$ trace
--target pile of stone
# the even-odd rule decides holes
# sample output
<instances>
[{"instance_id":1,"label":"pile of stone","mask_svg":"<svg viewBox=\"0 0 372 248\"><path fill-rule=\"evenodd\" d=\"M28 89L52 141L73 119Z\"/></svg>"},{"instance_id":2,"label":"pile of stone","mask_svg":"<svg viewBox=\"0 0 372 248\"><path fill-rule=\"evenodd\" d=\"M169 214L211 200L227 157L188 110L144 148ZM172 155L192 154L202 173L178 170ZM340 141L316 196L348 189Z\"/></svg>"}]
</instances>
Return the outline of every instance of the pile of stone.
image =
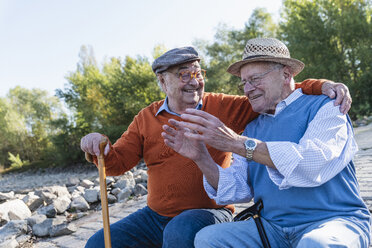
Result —
<instances>
[{"instance_id":1,"label":"pile of stone","mask_svg":"<svg viewBox=\"0 0 372 248\"><path fill-rule=\"evenodd\" d=\"M86 215L89 211L101 209L100 202L99 176L94 178L81 180L77 178L71 178L68 183L62 186L48 186L41 188L29 190L4 192L0 192L0 248L5 247L15 247L20 246L36 237L52 237L70 234L78 230L73 221ZM106 178L108 197L108 201L111 205L117 202L123 202L133 197L147 194L147 172L144 165L127 172L121 176Z\"/></svg>"}]
</instances>

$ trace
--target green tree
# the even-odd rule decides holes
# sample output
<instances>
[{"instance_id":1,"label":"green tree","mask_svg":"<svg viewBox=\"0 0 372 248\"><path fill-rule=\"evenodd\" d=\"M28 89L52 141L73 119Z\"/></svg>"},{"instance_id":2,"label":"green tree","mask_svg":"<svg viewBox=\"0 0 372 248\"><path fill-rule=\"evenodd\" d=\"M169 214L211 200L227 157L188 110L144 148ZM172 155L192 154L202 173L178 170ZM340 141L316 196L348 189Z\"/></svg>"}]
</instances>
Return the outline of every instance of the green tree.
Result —
<instances>
[{"instance_id":1,"label":"green tree","mask_svg":"<svg viewBox=\"0 0 372 248\"><path fill-rule=\"evenodd\" d=\"M51 127L51 121L64 117L64 113L61 106L58 98L49 96L47 91L43 91L38 89L29 90L17 86L9 91L6 97L0 99L0 135L2 139L0 146L1 153L0 158L1 165L9 166L12 161L9 160L8 153L12 153L16 159L27 160L33 163L45 160L45 155L48 150L53 149L53 145L50 138L59 131Z\"/></svg>"},{"instance_id":2,"label":"green tree","mask_svg":"<svg viewBox=\"0 0 372 248\"><path fill-rule=\"evenodd\" d=\"M164 97L157 84L156 78L147 59L142 57L132 58L128 56L123 60L119 58L112 58L108 61L104 62L102 68L97 67L93 53L85 47L81 47L80 60L76 71L72 72L67 76L68 86L63 90L58 90L57 95L66 102L72 113L73 117L72 122L61 122L56 124L65 127L67 133L59 136L56 141L62 150L66 150L66 144L70 143L74 145L75 154L70 153L71 159L79 157L83 158L78 146L81 137L90 132L100 132L109 136L110 140L114 141L121 136L138 112L151 103ZM74 137L72 141L70 137Z\"/></svg>"},{"instance_id":3,"label":"green tree","mask_svg":"<svg viewBox=\"0 0 372 248\"><path fill-rule=\"evenodd\" d=\"M256 8L253 12L245 26L242 30L238 30L232 29L222 24L218 28L213 44L208 44L208 42L199 40L195 42L195 44L204 56L203 65L207 70L207 76L208 80L206 86L206 91L211 91L228 93L233 94L238 94L237 84L240 82L240 79L227 73L226 70L230 64L241 59L242 54L247 41L252 38L259 37L274 37L277 27L273 21L271 16L264 8Z\"/></svg>"},{"instance_id":4,"label":"green tree","mask_svg":"<svg viewBox=\"0 0 372 248\"><path fill-rule=\"evenodd\" d=\"M372 114L372 85L370 82L372 75L371 67L372 65L372 58L371 54L372 44L371 1L359 0L335 0L331 1L323 0L303 0L299 1L291 0L285 0L280 27L280 39L285 40L287 44L292 56L301 60L306 64L305 70L297 78L301 80L308 77L323 78L327 78L345 83L349 86L353 99L353 106L350 113L353 118L359 115Z\"/></svg>"}]
</instances>

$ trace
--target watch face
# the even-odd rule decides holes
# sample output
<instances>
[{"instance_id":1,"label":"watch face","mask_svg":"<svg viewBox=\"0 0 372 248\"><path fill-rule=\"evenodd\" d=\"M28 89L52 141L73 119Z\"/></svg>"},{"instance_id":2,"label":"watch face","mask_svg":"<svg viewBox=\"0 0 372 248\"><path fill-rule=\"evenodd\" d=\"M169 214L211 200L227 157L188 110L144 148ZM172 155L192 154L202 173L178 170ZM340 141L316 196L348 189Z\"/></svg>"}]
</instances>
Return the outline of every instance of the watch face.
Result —
<instances>
[{"instance_id":1,"label":"watch face","mask_svg":"<svg viewBox=\"0 0 372 248\"><path fill-rule=\"evenodd\" d=\"M255 146L256 142L252 140L247 140L245 143L248 148L251 148Z\"/></svg>"}]
</instances>

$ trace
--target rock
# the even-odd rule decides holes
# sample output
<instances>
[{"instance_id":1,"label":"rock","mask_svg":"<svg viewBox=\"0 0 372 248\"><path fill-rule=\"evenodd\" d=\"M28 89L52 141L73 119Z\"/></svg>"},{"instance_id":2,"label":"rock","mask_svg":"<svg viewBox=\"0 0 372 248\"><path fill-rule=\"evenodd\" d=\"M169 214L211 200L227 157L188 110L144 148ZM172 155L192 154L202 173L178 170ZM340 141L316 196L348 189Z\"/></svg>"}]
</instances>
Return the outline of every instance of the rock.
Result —
<instances>
[{"instance_id":1,"label":"rock","mask_svg":"<svg viewBox=\"0 0 372 248\"><path fill-rule=\"evenodd\" d=\"M20 247L25 247L23 246L22 245L29 241L32 237L30 234L24 234L16 238L16 240L18 243Z\"/></svg>"},{"instance_id":2,"label":"rock","mask_svg":"<svg viewBox=\"0 0 372 248\"><path fill-rule=\"evenodd\" d=\"M53 200L57 198L58 197L54 194L46 191L42 191L40 194L40 195L44 201L48 204L52 204Z\"/></svg>"},{"instance_id":3,"label":"rock","mask_svg":"<svg viewBox=\"0 0 372 248\"><path fill-rule=\"evenodd\" d=\"M110 204L114 203L118 200L117 199L114 195L110 194L109 193L107 198L108 200L109 205Z\"/></svg>"},{"instance_id":4,"label":"rock","mask_svg":"<svg viewBox=\"0 0 372 248\"><path fill-rule=\"evenodd\" d=\"M43 221L47 219L47 216L43 214L36 214L28 218L27 219L27 223L32 227L36 224L42 223Z\"/></svg>"},{"instance_id":5,"label":"rock","mask_svg":"<svg viewBox=\"0 0 372 248\"><path fill-rule=\"evenodd\" d=\"M54 206L53 204L40 208L37 212L39 213L37 214L43 214L47 216L48 218L52 218L56 216L57 215L57 211Z\"/></svg>"},{"instance_id":6,"label":"rock","mask_svg":"<svg viewBox=\"0 0 372 248\"><path fill-rule=\"evenodd\" d=\"M3 219L8 221L11 220L16 220L25 219L31 216L31 211L23 201L18 199L16 199L0 204L0 215L1 213Z\"/></svg>"},{"instance_id":7,"label":"rock","mask_svg":"<svg viewBox=\"0 0 372 248\"><path fill-rule=\"evenodd\" d=\"M61 214L65 212L69 207L71 203L71 201L68 195L64 195L60 197L59 197L53 201L53 205L56 210L58 214Z\"/></svg>"},{"instance_id":8,"label":"rock","mask_svg":"<svg viewBox=\"0 0 372 248\"><path fill-rule=\"evenodd\" d=\"M8 200L12 200L14 197L14 193L12 190L11 192L5 193L0 192L0 202L6 201Z\"/></svg>"},{"instance_id":9,"label":"rock","mask_svg":"<svg viewBox=\"0 0 372 248\"><path fill-rule=\"evenodd\" d=\"M128 198L132 193L132 189L126 188L122 190L117 196L118 201L121 202L127 200Z\"/></svg>"},{"instance_id":10,"label":"rock","mask_svg":"<svg viewBox=\"0 0 372 248\"><path fill-rule=\"evenodd\" d=\"M0 248L15 248L19 246L19 243L15 240L17 239L12 238L14 239L10 239L0 243Z\"/></svg>"},{"instance_id":11,"label":"rock","mask_svg":"<svg viewBox=\"0 0 372 248\"><path fill-rule=\"evenodd\" d=\"M141 184L136 184L134 190L135 191L133 191L136 196L141 195L146 195L148 192L146 188Z\"/></svg>"},{"instance_id":12,"label":"rock","mask_svg":"<svg viewBox=\"0 0 372 248\"><path fill-rule=\"evenodd\" d=\"M52 193L58 196L58 197L67 196L69 198L71 198L71 196L68 190L65 186L52 186L51 189Z\"/></svg>"},{"instance_id":13,"label":"rock","mask_svg":"<svg viewBox=\"0 0 372 248\"><path fill-rule=\"evenodd\" d=\"M95 188L91 189L86 189L84 194L83 196L88 203L93 203L98 201L99 189Z\"/></svg>"},{"instance_id":14,"label":"rock","mask_svg":"<svg viewBox=\"0 0 372 248\"><path fill-rule=\"evenodd\" d=\"M81 186L88 189L89 188L95 185L94 184L92 181L91 181L87 179L85 179L81 181L80 184Z\"/></svg>"},{"instance_id":15,"label":"rock","mask_svg":"<svg viewBox=\"0 0 372 248\"><path fill-rule=\"evenodd\" d=\"M67 187L69 187L77 185L81 182L80 181L78 178L74 177L73 178L69 178L66 184Z\"/></svg>"},{"instance_id":16,"label":"rock","mask_svg":"<svg viewBox=\"0 0 372 248\"><path fill-rule=\"evenodd\" d=\"M22 199L32 212L34 211L42 205L43 205L44 201L41 197L34 194L34 192L30 192Z\"/></svg>"},{"instance_id":17,"label":"rock","mask_svg":"<svg viewBox=\"0 0 372 248\"><path fill-rule=\"evenodd\" d=\"M76 232L77 228L74 223L64 223L52 227L49 233L50 236L53 237L65 235L72 234L70 233Z\"/></svg>"},{"instance_id":18,"label":"rock","mask_svg":"<svg viewBox=\"0 0 372 248\"><path fill-rule=\"evenodd\" d=\"M122 189L127 188L134 188L135 184L135 180L132 178L123 178L125 179L120 179L115 183L113 185L114 188L118 188Z\"/></svg>"},{"instance_id":19,"label":"rock","mask_svg":"<svg viewBox=\"0 0 372 248\"><path fill-rule=\"evenodd\" d=\"M119 188L114 188L111 192L112 194L116 196L121 192L123 191Z\"/></svg>"},{"instance_id":20,"label":"rock","mask_svg":"<svg viewBox=\"0 0 372 248\"><path fill-rule=\"evenodd\" d=\"M134 177L136 183L138 183L147 182L148 178L147 172L146 171L142 169L139 169L133 173L133 177Z\"/></svg>"},{"instance_id":21,"label":"rock","mask_svg":"<svg viewBox=\"0 0 372 248\"><path fill-rule=\"evenodd\" d=\"M25 220L14 220L7 223L7 224L0 229L0 244L2 244L8 240L14 239L19 236L26 233L27 231L27 221Z\"/></svg>"},{"instance_id":22,"label":"rock","mask_svg":"<svg viewBox=\"0 0 372 248\"><path fill-rule=\"evenodd\" d=\"M82 196L77 196L79 197L74 198L72 202L71 201L70 209L73 209L81 211L85 211L89 209L90 207L88 203Z\"/></svg>"},{"instance_id":23,"label":"rock","mask_svg":"<svg viewBox=\"0 0 372 248\"><path fill-rule=\"evenodd\" d=\"M32 228L34 236L35 235L39 237L43 237L51 235L49 233L51 229L52 231L53 226L56 226L62 224L66 221L65 218L49 218L38 224L35 224Z\"/></svg>"}]
</instances>

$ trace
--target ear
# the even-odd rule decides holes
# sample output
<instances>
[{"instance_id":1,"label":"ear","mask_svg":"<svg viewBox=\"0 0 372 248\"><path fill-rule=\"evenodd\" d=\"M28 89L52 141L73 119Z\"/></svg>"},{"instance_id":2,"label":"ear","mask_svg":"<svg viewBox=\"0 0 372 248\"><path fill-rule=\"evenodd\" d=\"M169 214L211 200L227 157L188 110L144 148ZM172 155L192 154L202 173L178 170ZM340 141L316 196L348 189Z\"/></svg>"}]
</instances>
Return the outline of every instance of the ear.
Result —
<instances>
[{"instance_id":1,"label":"ear","mask_svg":"<svg viewBox=\"0 0 372 248\"><path fill-rule=\"evenodd\" d=\"M157 73L157 77L160 85L164 93L165 91L166 93L166 88L164 75L159 73L158 75Z\"/></svg>"},{"instance_id":2,"label":"ear","mask_svg":"<svg viewBox=\"0 0 372 248\"><path fill-rule=\"evenodd\" d=\"M292 72L291 71L290 67L286 66L283 69L283 74L285 82L285 84L288 84L289 85L293 76Z\"/></svg>"}]
</instances>

